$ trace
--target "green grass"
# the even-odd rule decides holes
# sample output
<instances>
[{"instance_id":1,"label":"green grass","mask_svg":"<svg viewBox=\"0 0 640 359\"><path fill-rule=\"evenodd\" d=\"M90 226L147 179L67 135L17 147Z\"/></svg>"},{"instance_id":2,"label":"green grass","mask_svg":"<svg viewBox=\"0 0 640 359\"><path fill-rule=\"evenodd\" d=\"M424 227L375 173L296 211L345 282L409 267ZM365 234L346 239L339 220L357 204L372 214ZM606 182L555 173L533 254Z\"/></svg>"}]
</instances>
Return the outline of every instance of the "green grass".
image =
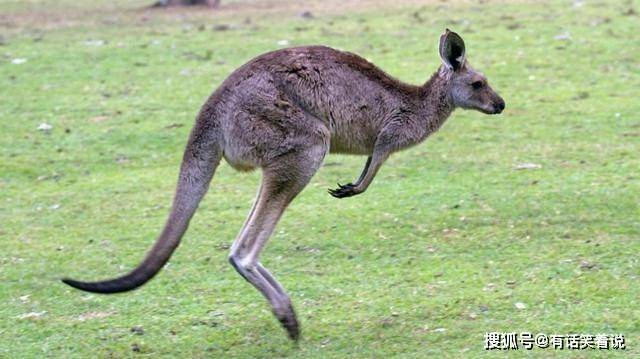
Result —
<instances>
[{"instance_id":1,"label":"green grass","mask_svg":"<svg viewBox=\"0 0 640 359\"><path fill-rule=\"evenodd\" d=\"M277 2L272 9L263 2L235 2L219 12L193 11L146 12L138 9L149 1L85 3L51 1L51 14L30 18L31 3L1 1L2 35L0 70L0 357L247 357L304 357L327 358L367 357L495 357L503 353L484 351L484 332L619 333L626 335L627 351L519 350L513 356L640 357L639 259L640 240L640 75L638 29L640 3L611 1L587 2L577 7L570 1L434 3L420 6L400 1L384 9L371 6L339 8L338 2L313 3L314 19L297 16L305 7ZM325 190L358 177L365 158L331 155L308 187L289 208L261 258L290 292L302 323L303 337L297 348L288 341L262 297L227 264L228 249L248 213L261 174L236 172L222 164L178 251L158 277L138 291L114 296L89 295L64 286L58 278L101 279L124 273L138 263L159 232L169 209L183 147L199 106L231 71L256 55L279 47L280 39L295 45L321 43L359 53L402 80L420 84L438 67L437 38L446 26L465 37L470 62L485 73L507 102L507 111L497 118L460 110L426 143L391 157L365 194L340 201L329 196ZM539 163L540 169L516 170L521 163ZM43 121L54 126L50 134L36 130ZM229 31L211 31L212 25L229 24ZM144 329L142 336L130 330L136 325ZM24 64L12 64L15 58L28 59ZM568 32L570 39L555 39Z\"/></svg>"}]
</instances>

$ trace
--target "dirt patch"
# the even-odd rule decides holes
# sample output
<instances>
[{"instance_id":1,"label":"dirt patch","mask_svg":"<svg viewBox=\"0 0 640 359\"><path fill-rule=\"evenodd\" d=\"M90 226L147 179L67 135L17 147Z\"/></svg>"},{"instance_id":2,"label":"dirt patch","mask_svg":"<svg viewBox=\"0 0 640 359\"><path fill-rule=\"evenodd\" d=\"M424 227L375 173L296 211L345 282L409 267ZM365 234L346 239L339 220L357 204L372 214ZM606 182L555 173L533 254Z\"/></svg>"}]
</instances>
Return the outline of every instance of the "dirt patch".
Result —
<instances>
[{"instance_id":1,"label":"dirt patch","mask_svg":"<svg viewBox=\"0 0 640 359\"><path fill-rule=\"evenodd\" d=\"M110 316L115 313L111 312L103 312L91 311L93 312L89 312L82 314L76 318L79 321L84 321L103 318Z\"/></svg>"},{"instance_id":2,"label":"dirt patch","mask_svg":"<svg viewBox=\"0 0 640 359\"><path fill-rule=\"evenodd\" d=\"M134 4L105 1L89 5L80 3L76 5L60 4L51 0L41 2L36 6L28 4L0 13L0 27L8 32L37 31L83 26L131 24L143 24L150 21L180 22L204 20L224 21L226 19L248 17L260 17L286 15L314 16L319 15L341 15L346 13L370 11L383 8L388 9L441 5L451 7L503 2L508 0L455 0L451 1L435 0L399 0L391 2L380 0L316 0L308 1L264 0L222 1L221 5L214 9L204 6L156 8L151 7L153 1L141 1Z\"/></svg>"}]
</instances>

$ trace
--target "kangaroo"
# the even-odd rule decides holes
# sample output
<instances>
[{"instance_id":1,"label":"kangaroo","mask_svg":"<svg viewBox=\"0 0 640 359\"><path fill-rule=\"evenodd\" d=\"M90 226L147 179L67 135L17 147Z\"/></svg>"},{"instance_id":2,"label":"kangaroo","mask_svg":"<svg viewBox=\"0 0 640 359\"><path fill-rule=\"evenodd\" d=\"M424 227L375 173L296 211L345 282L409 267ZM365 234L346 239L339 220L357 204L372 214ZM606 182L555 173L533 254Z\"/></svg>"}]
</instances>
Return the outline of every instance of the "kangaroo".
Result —
<instances>
[{"instance_id":1,"label":"kangaroo","mask_svg":"<svg viewBox=\"0 0 640 359\"><path fill-rule=\"evenodd\" d=\"M360 194L366 191L383 163L393 153L417 144L436 131L456 108L475 109L487 114L500 114L505 107L505 101L488 85L486 77L475 71L466 60L463 38L448 29L440 37L439 51L443 63L425 84L418 86L401 83L358 55L321 46L297 47L278 50L258 56L232 73L208 99L199 111L184 153L172 207L164 228L156 242L139 266L124 276L109 280L94 282L82 282L70 279L61 279L64 283L81 290L98 293L114 293L132 290L143 285L159 272L177 247L222 158L236 170L247 171L260 167L263 175L259 191L249 215L231 248L228 259L237 272L262 293L291 339L296 340L300 337L300 328L289 296L275 278L259 261L259 256L285 209L307 184L321 165L328 152L368 156L364 169L356 181L328 191L333 197L344 198Z\"/></svg>"}]
</instances>

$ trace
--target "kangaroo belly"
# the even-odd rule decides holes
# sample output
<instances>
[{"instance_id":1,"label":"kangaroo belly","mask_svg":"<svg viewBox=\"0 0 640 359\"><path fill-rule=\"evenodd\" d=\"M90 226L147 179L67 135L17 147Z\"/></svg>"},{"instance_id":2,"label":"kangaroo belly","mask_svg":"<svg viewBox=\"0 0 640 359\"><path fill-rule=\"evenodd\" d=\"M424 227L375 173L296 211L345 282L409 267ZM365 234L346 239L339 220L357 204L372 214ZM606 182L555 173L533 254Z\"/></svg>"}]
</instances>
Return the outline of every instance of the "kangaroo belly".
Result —
<instances>
[{"instance_id":1,"label":"kangaroo belly","mask_svg":"<svg viewBox=\"0 0 640 359\"><path fill-rule=\"evenodd\" d=\"M371 154L374 147L349 138L344 138L344 136L332 135L330 143L330 153L346 154L363 155L367 155Z\"/></svg>"}]
</instances>

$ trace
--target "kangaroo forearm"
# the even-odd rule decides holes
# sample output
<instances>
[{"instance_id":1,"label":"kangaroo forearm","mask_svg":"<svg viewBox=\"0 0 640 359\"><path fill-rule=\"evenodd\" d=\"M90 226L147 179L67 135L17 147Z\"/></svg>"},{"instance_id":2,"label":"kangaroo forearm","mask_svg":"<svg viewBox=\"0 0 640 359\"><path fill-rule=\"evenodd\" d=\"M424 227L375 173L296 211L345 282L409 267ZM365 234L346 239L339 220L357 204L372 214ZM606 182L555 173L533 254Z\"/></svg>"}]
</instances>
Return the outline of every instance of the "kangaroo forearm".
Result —
<instances>
[{"instance_id":1,"label":"kangaroo forearm","mask_svg":"<svg viewBox=\"0 0 640 359\"><path fill-rule=\"evenodd\" d=\"M388 157L390 153L379 148L374 151L373 155L368 158L364 169L356 183L349 183L345 185L338 184L338 188L334 190L329 189L329 193L336 198L341 198L350 197L364 192L372 182L379 169Z\"/></svg>"},{"instance_id":2,"label":"kangaroo forearm","mask_svg":"<svg viewBox=\"0 0 640 359\"><path fill-rule=\"evenodd\" d=\"M372 160L372 156L369 156L366 161L365 166L360 176L356 182L355 184L358 185L361 183L369 170L370 165Z\"/></svg>"},{"instance_id":3,"label":"kangaroo forearm","mask_svg":"<svg viewBox=\"0 0 640 359\"><path fill-rule=\"evenodd\" d=\"M389 157L390 153L386 151L378 150L380 151L374 151L374 154L368 159L366 167L357 183L356 182L355 191L358 193L363 193L368 187L372 182L383 163Z\"/></svg>"}]
</instances>

